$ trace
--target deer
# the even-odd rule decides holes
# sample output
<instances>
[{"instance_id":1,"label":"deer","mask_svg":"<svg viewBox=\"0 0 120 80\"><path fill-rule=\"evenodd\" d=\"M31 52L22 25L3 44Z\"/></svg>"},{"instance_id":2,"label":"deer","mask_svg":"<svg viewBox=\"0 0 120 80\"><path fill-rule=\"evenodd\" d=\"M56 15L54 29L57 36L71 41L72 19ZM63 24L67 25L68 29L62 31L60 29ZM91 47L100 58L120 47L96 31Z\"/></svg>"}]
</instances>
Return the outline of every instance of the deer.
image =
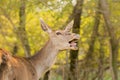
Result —
<instances>
[{"instance_id":1,"label":"deer","mask_svg":"<svg viewBox=\"0 0 120 80\"><path fill-rule=\"evenodd\" d=\"M50 69L55 62L57 55L60 51L67 50L76 50L78 49L77 42L80 39L79 34L72 33L71 30L73 26L72 27L72 23L69 23L64 30L53 30L45 23L43 19L40 19L41 25L42 30L48 33L49 37L48 41L45 44L39 51L32 56L30 57L20 57L11 55L10 53L3 49L0 49L0 80L39 80L39 79L44 73Z\"/></svg>"}]
</instances>

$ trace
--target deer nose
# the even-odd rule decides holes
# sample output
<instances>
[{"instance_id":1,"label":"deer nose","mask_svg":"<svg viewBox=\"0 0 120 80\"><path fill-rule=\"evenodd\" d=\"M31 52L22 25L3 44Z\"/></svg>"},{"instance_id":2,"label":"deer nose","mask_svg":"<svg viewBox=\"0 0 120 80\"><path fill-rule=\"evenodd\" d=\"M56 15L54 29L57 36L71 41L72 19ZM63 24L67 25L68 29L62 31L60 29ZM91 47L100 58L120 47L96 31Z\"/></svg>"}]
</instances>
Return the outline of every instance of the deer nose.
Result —
<instances>
[{"instance_id":1,"label":"deer nose","mask_svg":"<svg viewBox=\"0 0 120 80\"><path fill-rule=\"evenodd\" d=\"M77 33L75 36L76 39L79 39L80 37L79 33L78 35Z\"/></svg>"}]
</instances>

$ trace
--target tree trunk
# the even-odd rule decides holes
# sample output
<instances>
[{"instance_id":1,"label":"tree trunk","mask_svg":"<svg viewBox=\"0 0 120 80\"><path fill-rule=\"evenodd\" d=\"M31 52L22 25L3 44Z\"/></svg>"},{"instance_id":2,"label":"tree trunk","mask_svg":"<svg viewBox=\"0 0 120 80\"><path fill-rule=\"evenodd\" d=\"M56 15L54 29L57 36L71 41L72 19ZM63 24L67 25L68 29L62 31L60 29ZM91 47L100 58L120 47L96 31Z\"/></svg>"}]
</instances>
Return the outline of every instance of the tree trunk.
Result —
<instances>
[{"instance_id":1,"label":"tree trunk","mask_svg":"<svg viewBox=\"0 0 120 80\"><path fill-rule=\"evenodd\" d=\"M24 49L26 57L30 56L31 55L30 52L30 48L27 35L25 28L26 15L25 11L26 7L26 0L20 0L20 4L19 15L20 22L19 23L18 31L18 35L22 43L22 45Z\"/></svg>"},{"instance_id":2,"label":"tree trunk","mask_svg":"<svg viewBox=\"0 0 120 80\"><path fill-rule=\"evenodd\" d=\"M99 8L100 10L100 5L98 1L98 6L96 11L96 15L94 20L94 24L91 37L91 40L89 44L89 48L87 54L86 52L86 56L84 60L85 62L84 61L84 66L85 66L87 70L84 71L83 79L86 80L88 80L89 76L89 71L90 73L92 72L90 71L89 70L89 67L92 67L91 61L94 61L92 60L94 56L93 57L94 49L95 40L98 35L98 29L100 22L100 13Z\"/></svg>"},{"instance_id":3,"label":"tree trunk","mask_svg":"<svg viewBox=\"0 0 120 80\"><path fill-rule=\"evenodd\" d=\"M74 15L74 21L73 28L73 32L79 34L80 30L79 32L80 28L81 17L80 19L82 12L82 10L83 0L77 0L77 3L75 7L74 8L74 13L73 11ZM78 75L77 72L77 64L78 54L78 50L75 51L71 50L70 53L70 72L72 77L69 77L69 80L78 80L77 75Z\"/></svg>"},{"instance_id":4,"label":"tree trunk","mask_svg":"<svg viewBox=\"0 0 120 80\"><path fill-rule=\"evenodd\" d=\"M99 39L100 44L100 48L99 53L100 51L99 61L98 74L97 73L98 77L98 80L104 80L103 76L104 70L104 65L103 67L104 63L103 65L104 61L104 56L105 58L104 53L105 53L104 50L104 45L105 47L104 40L103 39Z\"/></svg>"},{"instance_id":5,"label":"tree trunk","mask_svg":"<svg viewBox=\"0 0 120 80\"><path fill-rule=\"evenodd\" d=\"M101 7L103 16L105 21L109 36L110 36L110 41L109 39L110 43L110 54L111 52L110 57L110 66L112 73L111 71L112 75L112 80L118 80L117 66L117 62L118 50L118 39L116 38L115 31L112 25L112 22L110 20L110 14L108 5L106 0L99 0L100 2Z\"/></svg>"}]
</instances>

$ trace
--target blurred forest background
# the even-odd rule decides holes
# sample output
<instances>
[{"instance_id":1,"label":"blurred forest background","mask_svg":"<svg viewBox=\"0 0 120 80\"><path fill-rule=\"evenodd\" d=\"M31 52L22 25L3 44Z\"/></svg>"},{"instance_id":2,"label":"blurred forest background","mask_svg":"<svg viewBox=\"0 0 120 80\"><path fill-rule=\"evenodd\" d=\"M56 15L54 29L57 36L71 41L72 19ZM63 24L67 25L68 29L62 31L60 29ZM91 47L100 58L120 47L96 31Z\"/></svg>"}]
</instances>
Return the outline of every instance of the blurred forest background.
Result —
<instances>
[{"instance_id":1,"label":"blurred forest background","mask_svg":"<svg viewBox=\"0 0 120 80\"><path fill-rule=\"evenodd\" d=\"M38 51L45 43L48 39L48 37L46 33L41 30L40 25L40 18L43 18L47 24L49 24L54 30L59 29L63 29L67 24L73 20L74 20L73 28L72 32L79 33L81 37L78 43L79 49L80 50L74 51L62 51L58 56L55 64L50 71L46 72L41 79L42 80L120 80L120 25L120 0L0 0L0 48L3 48L10 52L14 55L21 56L25 56L27 57L32 55Z\"/></svg>"}]
</instances>

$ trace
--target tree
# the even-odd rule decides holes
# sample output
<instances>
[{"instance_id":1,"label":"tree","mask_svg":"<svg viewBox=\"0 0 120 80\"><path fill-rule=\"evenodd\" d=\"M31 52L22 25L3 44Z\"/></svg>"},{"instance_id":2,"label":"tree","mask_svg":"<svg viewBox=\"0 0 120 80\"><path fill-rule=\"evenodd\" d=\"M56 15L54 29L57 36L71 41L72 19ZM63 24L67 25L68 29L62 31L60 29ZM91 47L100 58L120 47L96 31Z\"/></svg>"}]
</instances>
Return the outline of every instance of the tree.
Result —
<instances>
[{"instance_id":1,"label":"tree","mask_svg":"<svg viewBox=\"0 0 120 80\"><path fill-rule=\"evenodd\" d=\"M77 3L73 10L74 15L74 19L73 30L71 30L75 33L79 34L80 30L79 32L80 28L80 26L81 18L82 10L83 0L77 0ZM69 77L69 80L78 80L77 75L77 71L76 73L77 69L77 65L78 55L78 50L75 51L71 50L70 53L70 71L71 77Z\"/></svg>"},{"instance_id":2,"label":"tree","mask_svg":"<svg viewBox=\"0 0 120 80\"><path fill-rule=\"evenodd\" d=\"M100 4L103 16L105 21L109 36L110 36L110 41L109 39L110 43L110 65L111 63L110 67L112 72L111 71L112 75L112 79L114 80L118 80L118 76L117 69L118 71L117 64L117 60L118 52L118 48L119 44L118 43L118 39L116 38L115 31L112 25L112 22L110 20L110 13L108 5L106 0L99 0L100 2Z\"/></svg>"},{"instance_id":3,"label":"tree","mask_svg":"<svg viewBox=\"0 0 120 80\"><path fill-rule=\"evenodd\" d=\"M17 32L18 30L18 35L22 43L25 53L25 54L27 57L31 55L31 54L30 51L31 53L29 43L26 31L25 26L26 22L25 24L26 19L26 15L25 11L26 7L26 0L20 0L20 6L19 15L20 19L19 26Z\"/></svg>"},{"instance_id":4,"label":"tree","mask_svg":"<svg viewBox=\"0 0 120 80\"><path fill-rule=\"evenodd\" d=\"M95 57L93 57L94 49L95 41L98 36L98 32L100 21L100 13L99 8L100 10L100 5L98 1L96 12L95 11L94 23L92 31L91 38L89 39L91 39L89 43L89 48L86 54L86 56L84 60L85 62L84 61L84 66L88 67L85 69L89 69L89 67L93 66L92 61L94 60L91 60ZM85 70L83 78L84 80L88 80L88 75L89 77L90 71L89 70ZM94 79L93 78L93 80L94 80Z\"/></svg>"},{"instance_id":5,"label":"tree","mask_svg":"<svg viewBox=\"0 0 120 80\"><path fill-rule=\"evenodd\" d=\"M50 71L46 73L42 80L48 80L48 76L50 80L54 78L58 79L58 78L66 80L67 80L69 76L69 80L75 79L74 80L80 79L78 80L89 80L87 79L96 80L103 80L109 77L109 79L118 80L119 76L118 77L119 72L118 67L119 69L120 56L119 52L120 48L120 42L119 44L120 38L120 27L119 19L120 13L119 8L120 10L120 4L119 0L0 0L0 48L3 48L18 56L25 56L23 55L29 56L36 53L42 47L44 43L48 38L40 28L39 18L40 19L41 18L45 19L47 23L48 23L53 27L51 28L56 29L60 27L63 29L67 24L73 20L74 20L73 29L74 32L80 34L80 42L78 42L79 49L79 53L78 55L78 51L72 52L74 51L70 51L70 55L67 54L67 59L65 54L59 54L58 59L57 57L57 62ZM109 74L108 71L112 71ZM62 52L60 53L64 53L66 52ZM68 50L67 53L69 52ZM48 74L50 73L51 75Z\"/></svg>"}]
</instances>

